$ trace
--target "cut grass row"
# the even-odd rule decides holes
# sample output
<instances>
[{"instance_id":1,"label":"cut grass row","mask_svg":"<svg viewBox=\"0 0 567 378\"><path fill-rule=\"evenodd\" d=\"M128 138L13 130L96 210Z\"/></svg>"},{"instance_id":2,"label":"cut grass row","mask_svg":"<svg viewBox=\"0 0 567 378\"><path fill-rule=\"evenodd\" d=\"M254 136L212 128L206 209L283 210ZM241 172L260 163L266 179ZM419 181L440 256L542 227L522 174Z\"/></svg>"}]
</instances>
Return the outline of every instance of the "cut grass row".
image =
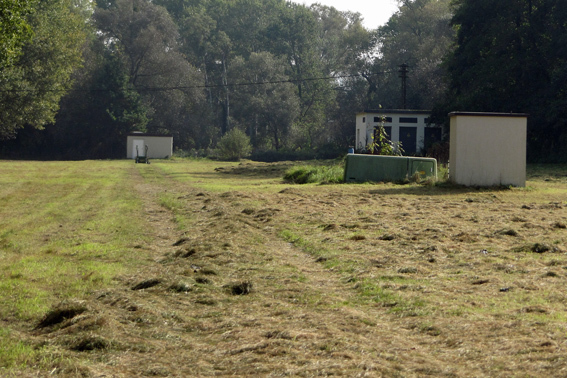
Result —
<instances>
[{"instance_id":1,"label":"cut grass row","mask_svg":"<svg viewBox=\"0 0 567 378\"><path fill-rule=\"evenodd\" d=\"M134 247L145 240L144 230L148 227L142 214L140 201L133 191L136 173L130 162L12 162L5 161L0 163L0 316L2 320L0 327L0 366L7 367L22 365L34 361L41 361L42 350L33 349L18 340L17 333L38 319L57 303L72 298L82 298L92 291L113 285L114 278L141 263L135 256L140 253Z\"/></svg>"}]
</instances>

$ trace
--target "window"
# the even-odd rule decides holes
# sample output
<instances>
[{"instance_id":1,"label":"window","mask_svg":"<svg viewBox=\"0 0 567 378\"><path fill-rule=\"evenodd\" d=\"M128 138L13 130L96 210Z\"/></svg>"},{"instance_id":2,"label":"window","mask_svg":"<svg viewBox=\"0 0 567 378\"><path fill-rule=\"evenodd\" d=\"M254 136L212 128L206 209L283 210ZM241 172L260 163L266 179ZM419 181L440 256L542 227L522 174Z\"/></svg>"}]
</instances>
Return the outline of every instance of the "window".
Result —
<instances>
[{"instance_id":1,"label":"window","mask_svg":"<svg viewBox=\"0 0 567 378\"><path fill-rule=\"evenodd\" d=\"M418 119L415 117L400 117L400 123L418 123Z\"/></svg>"},{"instance_id":2,"label":"window","mask_svg":"<svg viewBox=\"0 0 567 378\"><path fill-rule=\"evenodd\" d=\"M384 121L385 122L390 122L391 124L392 120L392 117L374 117L374 122L382 122L382 118Z\"/></svg>"},{"instance_id":3,"label":"window","mask_svg":"<svg viewBox=\"0 0 567 378\"><path fill-rule=\"evenodd\" d=\"M363 117L362 120L363 123L367 122L366 121L365 117Z\"/></svg>"}]
</instances>

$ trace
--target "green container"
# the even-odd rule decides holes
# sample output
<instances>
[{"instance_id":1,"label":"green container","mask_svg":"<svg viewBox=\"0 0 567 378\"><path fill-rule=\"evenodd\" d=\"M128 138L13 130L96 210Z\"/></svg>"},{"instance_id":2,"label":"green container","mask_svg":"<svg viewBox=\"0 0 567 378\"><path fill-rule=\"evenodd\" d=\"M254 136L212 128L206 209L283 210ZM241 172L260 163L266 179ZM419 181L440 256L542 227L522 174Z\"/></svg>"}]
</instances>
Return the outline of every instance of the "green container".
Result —
<instances>
[{"instance_id":1,"label":"green container","mask_svg":"<svg viewBox=\"0 0 567 378\"><path fill-rule=\"evenodd\" d=\"M346 160L344 178L345 182L366 182L399 181L407 179L414 176L417 172L422 179L430 177L437 179L437 163L435 159L429 158L389 156L374 155L348 154Z\"/></svg>"}]
</instances>

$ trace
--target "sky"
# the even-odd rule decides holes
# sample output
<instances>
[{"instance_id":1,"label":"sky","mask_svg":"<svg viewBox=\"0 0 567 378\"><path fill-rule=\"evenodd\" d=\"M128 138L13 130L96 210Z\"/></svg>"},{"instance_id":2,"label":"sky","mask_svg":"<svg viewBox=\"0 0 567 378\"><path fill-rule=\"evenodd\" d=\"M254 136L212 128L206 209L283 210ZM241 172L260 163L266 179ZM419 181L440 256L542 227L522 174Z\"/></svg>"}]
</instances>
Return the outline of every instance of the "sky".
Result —
<instances>
[{"instance_id":1,"label":"sky","mask_svg":"<svg viewBox=\"0 0 567 378\"><path fill-rule=\"evenodd\" d=\"M363 25L369 29L374 29L385 24L393 13L395 13L398 9L397 0L321 0L317 1L305 0L303 1L295 1L299 3L303 3L308 6L314 3L319 3L323 5L335 7L337 9L341 11L348 11L357 12L361 14L364 20Z\"/></svg>"}]
</instances>

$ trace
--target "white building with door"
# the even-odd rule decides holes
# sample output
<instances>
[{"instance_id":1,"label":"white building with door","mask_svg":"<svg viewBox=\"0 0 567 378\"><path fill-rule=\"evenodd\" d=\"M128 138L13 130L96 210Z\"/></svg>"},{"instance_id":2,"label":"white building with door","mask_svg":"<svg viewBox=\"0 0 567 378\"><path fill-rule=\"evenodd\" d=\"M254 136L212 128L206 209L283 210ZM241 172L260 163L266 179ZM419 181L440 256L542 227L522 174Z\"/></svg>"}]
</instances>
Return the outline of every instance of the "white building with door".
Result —
<instances>
[{"instance_id":1,"label":"white building with door","mask_svg":"<svg viewBox=\"0 0 567 378\"><path fill-rule=\"evenodd\" d=\"M378 126L383 125L387 134L392 142L401 142L405 155L411 155L420 154L425 147L436 141L440 141L442 136L442 128L434 125L429 126L430 111L424 110L391 110L381 109L379 110L366 110L356 115L356 144L355 149L358 151L364 150L368 145L372 143L375 131Z\"/></svg>"},{"instance_id":2,"label":"white building with door","mask_svg":"<svg viewBox=\"0 0 567 378\"><path fill-rule=\"evenodd\" d=\"M132 159L136 159L137 156L145 156L146 147L147 145L147 158L154 159L162 159L171 157L173 153L173 135L162 135L150 134L139 132L135 132L127 136L127 158Z\"/></svg>"}]
</instances>

